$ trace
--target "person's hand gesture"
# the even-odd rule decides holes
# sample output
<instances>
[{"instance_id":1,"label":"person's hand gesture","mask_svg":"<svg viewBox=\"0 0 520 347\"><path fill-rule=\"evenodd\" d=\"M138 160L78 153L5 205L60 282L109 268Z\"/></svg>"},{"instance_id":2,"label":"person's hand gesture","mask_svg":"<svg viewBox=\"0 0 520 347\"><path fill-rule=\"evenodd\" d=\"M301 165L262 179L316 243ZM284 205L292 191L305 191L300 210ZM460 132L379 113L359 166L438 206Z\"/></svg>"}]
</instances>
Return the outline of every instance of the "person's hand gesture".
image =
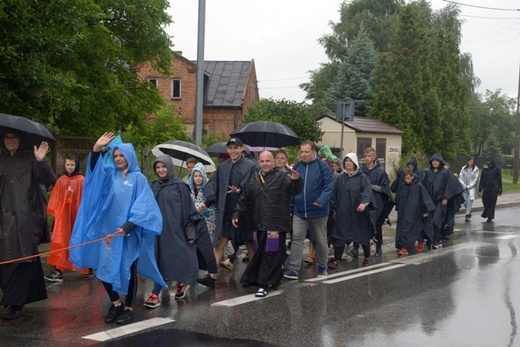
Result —
<instances>
[{"instance_id":1,"label":"person's hand gesture","mask_svg":"<svg viewBox=\"0 0 520 347\"><path fill-rule=\"evenodd\" d=\"M44 141L43 141L38 148L35 145L34 148L34 154L37 161L41 161L44 160L49 147L48 143Z\"/></svg>"},{"instance_id":2,"label":"person's hand gesture","mask_svg":"<svg viewBox=\"0 0 520 347\"><path fill-rule=\"evenodd\" d=\"M240 194L241 191L240 188L238 188L234 186L228 186L229 190L227 192L228 194L232 193L236 194Z\"/></svg>"},{"instance_id":3,"label":"person's hand gesture","mask_svg":"<svg viewBox=\"0 0 520 347\"><path fill-rule=\"evenodd\" d=\"M94 146L93 149L94 152L99 152L103 150L110 141L111 141L117 136L112 132L105 132L97 141Z\"/></svg>"},{"instance_id":4,"label":"person's hand gesture","mask_svg":"<svg viewBox=\"0 0 520 347\"><path fill-rule=\"evenodd\" d=\"M293 180L297 180L301 177L300 176L298 172L294 170L291 170L290 174L289 175L290 179Z\"/></svg>"}]
</instances>

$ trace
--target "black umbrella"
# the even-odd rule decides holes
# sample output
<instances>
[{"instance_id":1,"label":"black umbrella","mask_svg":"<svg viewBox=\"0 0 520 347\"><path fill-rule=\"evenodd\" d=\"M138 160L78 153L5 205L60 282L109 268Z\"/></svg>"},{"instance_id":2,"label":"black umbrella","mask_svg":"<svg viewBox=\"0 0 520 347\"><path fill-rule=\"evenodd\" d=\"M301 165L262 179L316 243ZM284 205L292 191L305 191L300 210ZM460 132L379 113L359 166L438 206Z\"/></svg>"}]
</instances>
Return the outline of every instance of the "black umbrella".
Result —
<instances>
[{"instance_id":1,"label":"black umbrella","mask_svg":"<svg viewBox=\"0 0 520 347\"><path fill-rule=\"evenodd\" d=\"M218 156L223 153L227 153L227 142L219 142L210 146L205 149L207 153L211 156Z\"/></svg>"},{"instance_id":2,"label":"black umbrella","mask_svg":"<svg viewBox=\"0 0 520 347\"><path fill-rule=\"evenodd\" d=\"M250 123L244 124L233 131L229 136L238 138L245 144L255 147L274 147L279 148L294 145L299 145L300 141L296 133L284 124L277 123L270 121L258 121Z\"/></svg>"},{"instance_id":3,"label":"black umbrella","mask_svg":"<svg viewBox=\"0 0 520 347\"><path fill-rule=\"evenodd\" d=\"M54 143L55 139L48 129L43 125L23 117L5 114L0 113L0 134L3 139L4 134L12 131L22 136L22 141L25 140L28 146L39 146L43 140L44 141Z\"/></svg>"},{"instance_id":4,"label":"black umbrella","mask_svg":"<svg viewBox=\"0 0 520 347\"><path fill-rule=\"evenodd\" d=\"M200 147L192 143L184 141L177 140L173 140L157 145L152 149L152 153L156 156L163 154L169 155L173 158L178 160L183 163L189 158L192 157L196 158L198 161L205 165L213 165L213 161L206 151Z\"/></svg>"}]
</instances>

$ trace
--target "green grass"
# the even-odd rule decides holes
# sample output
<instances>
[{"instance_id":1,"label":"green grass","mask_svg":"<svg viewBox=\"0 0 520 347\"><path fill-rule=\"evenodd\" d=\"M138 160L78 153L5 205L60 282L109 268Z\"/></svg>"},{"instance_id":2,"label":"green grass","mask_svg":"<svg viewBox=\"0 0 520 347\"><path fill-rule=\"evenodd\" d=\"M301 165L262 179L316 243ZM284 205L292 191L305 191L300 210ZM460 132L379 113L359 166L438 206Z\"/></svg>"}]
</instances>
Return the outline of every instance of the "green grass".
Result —
<instances>
[{"instance_id":1,"label":"green grass","mask_svg":"<svg viewBox=\"0 0 520 347\"><path fill-rule=\"evenodd\" d=\"M520 191L520 184L518 183L516 184L507 182L503 182L503 191L504 193L511 192ZM512 175L508 174L507 174L503 172L502 175L503 181L506 180L512 182L513 178Z\"/></svg>"}]
</instances>

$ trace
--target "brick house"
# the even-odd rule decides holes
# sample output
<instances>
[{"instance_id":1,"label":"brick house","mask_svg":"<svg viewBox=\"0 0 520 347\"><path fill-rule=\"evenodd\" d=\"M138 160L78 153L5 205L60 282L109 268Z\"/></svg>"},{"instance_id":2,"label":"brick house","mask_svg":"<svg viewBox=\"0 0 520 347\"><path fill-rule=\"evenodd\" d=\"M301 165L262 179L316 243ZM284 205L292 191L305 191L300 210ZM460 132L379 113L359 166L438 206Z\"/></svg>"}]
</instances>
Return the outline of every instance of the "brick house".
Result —
<instances>
[{"instance_id":1,"label":"brick house","mask_svg":"<svg viewBox=\"0 0 520 347\"><path fill-rule=\"evenodd\" d=\"M259 101L258 85L254 61L208 61L204 62L203 134L227 135L240 125L241 120L248 107ZM158 87L163 98L166 102L175 104L175 113L181 116L189 134L193 136L194 132L196 101L196 61L189 60L182 56L182 52L173 52L174 56L169 74L165 75L153 70L150 62L137 66L137 72L140 77L154 84Z\"/></svg>"}]
</instances>

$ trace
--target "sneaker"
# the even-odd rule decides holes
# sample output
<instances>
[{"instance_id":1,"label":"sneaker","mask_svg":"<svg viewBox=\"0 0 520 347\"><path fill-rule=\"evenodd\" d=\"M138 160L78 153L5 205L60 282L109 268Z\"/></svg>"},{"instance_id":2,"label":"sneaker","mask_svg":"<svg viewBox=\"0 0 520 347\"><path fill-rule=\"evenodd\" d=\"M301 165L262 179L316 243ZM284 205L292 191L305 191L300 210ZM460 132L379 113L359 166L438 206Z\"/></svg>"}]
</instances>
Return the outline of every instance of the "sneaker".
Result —
<instances>
[{"instance_id":1,"label":"sneaker","mask_svg":"<svg viewBox=\"0 0 520 347\"><path fill-rule=\"evenodd\" d=\"M363 266L368 266L372 264L372 258L369 257L365 257L363 262L362 265Z\"/></svg>"},{"instance_id":2,"label":"sneaker","mask_svg":"<svg viewBox=\"0 0 520 347\"><path fill-rule=\"evenodd\" d=\"M494 220L492 218L488 218L487 221L487 223L490 223Z\"/></svg>"},{"instance_id":3,"label":"sneaker","mask_svg":"<svg viewBox=\"0 0 520 347\"><path fill-rule=\"evenodd\" d=\"M215 288L216 280L215 278L212 278L209 274L202 278L198 278L197 281L198 283L210 288Z\"/></svg>"},{"instance_id":4,"label":"sneaker","mask_svg":"<svg viewBox=\"0 0 520 347\"><path fill-rule=\"evenodd\" d=\"M83 274L83 277L87 279L93 278L94 277L96 272L95 269L89 268L89 270L88 274Z\"/></svg>"},{"instance_id":5,"label":"sneaker","mask_svg":"<svg viewBox=\"0 0 520 347\"><path fill-rule=\"evenodd\" d=\"M161 301L159 296L156 294L152 292L149 297L144 303L143 306L150 308L156 308L160 306L161 305L160 301Z\"/></svg>"},{"instance_id":6,"label":"sneaker","mask_svg":"<svg viewBox=\"0 0 520 347\"><path fill-rule=\"evenodd\" d=\"M425 243L424 241L422 242L418 242L416 249L417 253L421 253L422 252L424 248Z\"/></svg>"},{"instance_id":7,"label":"sneaker","mask_svg":"<svg viewBox=\"0 0 520 347\"><path fill-rule=\"evenodd\" d=\"M105 318L105 322L109 324L114 323L123 312L124 310L124 304L122 303L118 306L111 305L111 306L107 315Z\"/></svg>"},{"instance_id":8,"label":"sneaker","mask_svg":"<svg viewBox=\"0 0 520 347\"><path fill-rule=\"evenodd\" d=\"M339 261L335 259L332 259L328 262L327 267L330 269L339 269L340 267L340 263Z\"/></svg>"},{"instance_id":9,"label":"sneaker","mask_svg":"<svg viewBox=\"0 0 520 347\"><path fill-rule=\"evenodd\" d=\"M404 247L400 249L398 253L399 256L403 256L407 254L408 252L406 248Z\"/></svg>"},{"instance_id":10,"label":"sneaker","mask_svg":"<svg viewBox=\"0 0 520 347\"><path fill-rule=\"evenodd\" d=\"M319 264L318 266L318 270L317 277L324 277L328 275L327 270L327 266L323 265L324 264Z\"/></svg>"},{"instance_id":11,"label":"sneaker","mask_svg":"<svg viewBox=\"0 0 520 347\"><path fill-rule=\"evenodd\" d=\"M129 309L124 309L124 310L119 316L116 321L117 324L119 325L123 325L128 324L134 321L133 311Z\"/></svg>"},{"instance_id":12,"label":"sneaker","mask_svg":"<svg viewBox=\"0 0 520 347\"><path fill-rule=\"evenodd\" d=\"M256 291L255 297L266 297L268 293L268 290L266 288L260 287L257 292Z\"/></svg>"},{"instance_id":13,"label":"sneaker","mask_svg":"<svg viewBox=\"0 0 520 347\"><path fill-rule=\"evenodd\" d=\"M376 250L374 256L377 257L382 257L382 253L383 254L381 246L377 246L379 247L376 247Z\"/></svg>"},{"instance_id":14,"label":"sneaker","mask_svg":"<svg viewBox=\"0 0 520 347\"><path fill-rule=\"evenodd\" d=\"M293 279L297 280L299 275L292 270L288 268L284 270L284 277L289 279Z\"/></svg>"},{"instance_id":15,"label":"sneaker","mask_svg":"<svg viewBox=\"0 0 520 347\"><path fill-rule=\"evenodd\" d=\"M49 281L50 282L63 282L63 276L61 272L57 270L56 270L47 276L44 276L45 280Z\"/></svg>"},{"instance_id":16,"label":"sneaker","mask_svg":"<svg viewBox=\"0 0 520 347\"><path fill-rule=\"evenodd\" d=\"M355 248L354 248L350 250L349 251L350 254L353 258L358 259L359 257L359 250Z\"/></svg>"},{"instance_id":17,"label":"sneaker","mask_svg":"<svg viewBox=\"0 0 520 347\"><path fill-rule=\"evenodd\" d=\"M229 260L231 259L226 259L226 260L219 262L219 266L230 271L234 270L233 269L233 263Z\"/></svg>"},{"instance_id":18,"label":"sneaker","mask_svg":"<svg viewBox=\"0 0 520 347\"><path fill-rule=\"evenodd\" d=\"M175 295L175 299L181 299L185 298L187 294L187 290L188 290L190 286L186 284L180 283L178 283L177 286L177 291Z\"/></svg>"},{"instance_id":19,"label":"sneaker","mask_svg":"<svg viewBox=\"0 0 520 347\"><path fill-rule=\"evenodd\" d=\"M307 255L307 256L304 260L305 263L309 264L313 264L316 258L312 257L311 255Z\"/></svg>"},{"instance_id":20,"label":"sneaker","mask_svg":"<svg viewBox=\"0 0 520 347\"><path fill-rule=\"evenodd\" d=\"M468 221L470 221L470 215L468 214L465 215L465 219L466 223Z\"/></svg>"},{"instance_id":21,"label":"sneaker","mask_svg":"<svg viewBox=\"0 0 520 347\"><path fill-rule=\"evenodd\" d=\"M433 244L431 248L432 250L436 250L442 248L442 244L441 242L437 242Z\"/></svg>"}]
</instances>

